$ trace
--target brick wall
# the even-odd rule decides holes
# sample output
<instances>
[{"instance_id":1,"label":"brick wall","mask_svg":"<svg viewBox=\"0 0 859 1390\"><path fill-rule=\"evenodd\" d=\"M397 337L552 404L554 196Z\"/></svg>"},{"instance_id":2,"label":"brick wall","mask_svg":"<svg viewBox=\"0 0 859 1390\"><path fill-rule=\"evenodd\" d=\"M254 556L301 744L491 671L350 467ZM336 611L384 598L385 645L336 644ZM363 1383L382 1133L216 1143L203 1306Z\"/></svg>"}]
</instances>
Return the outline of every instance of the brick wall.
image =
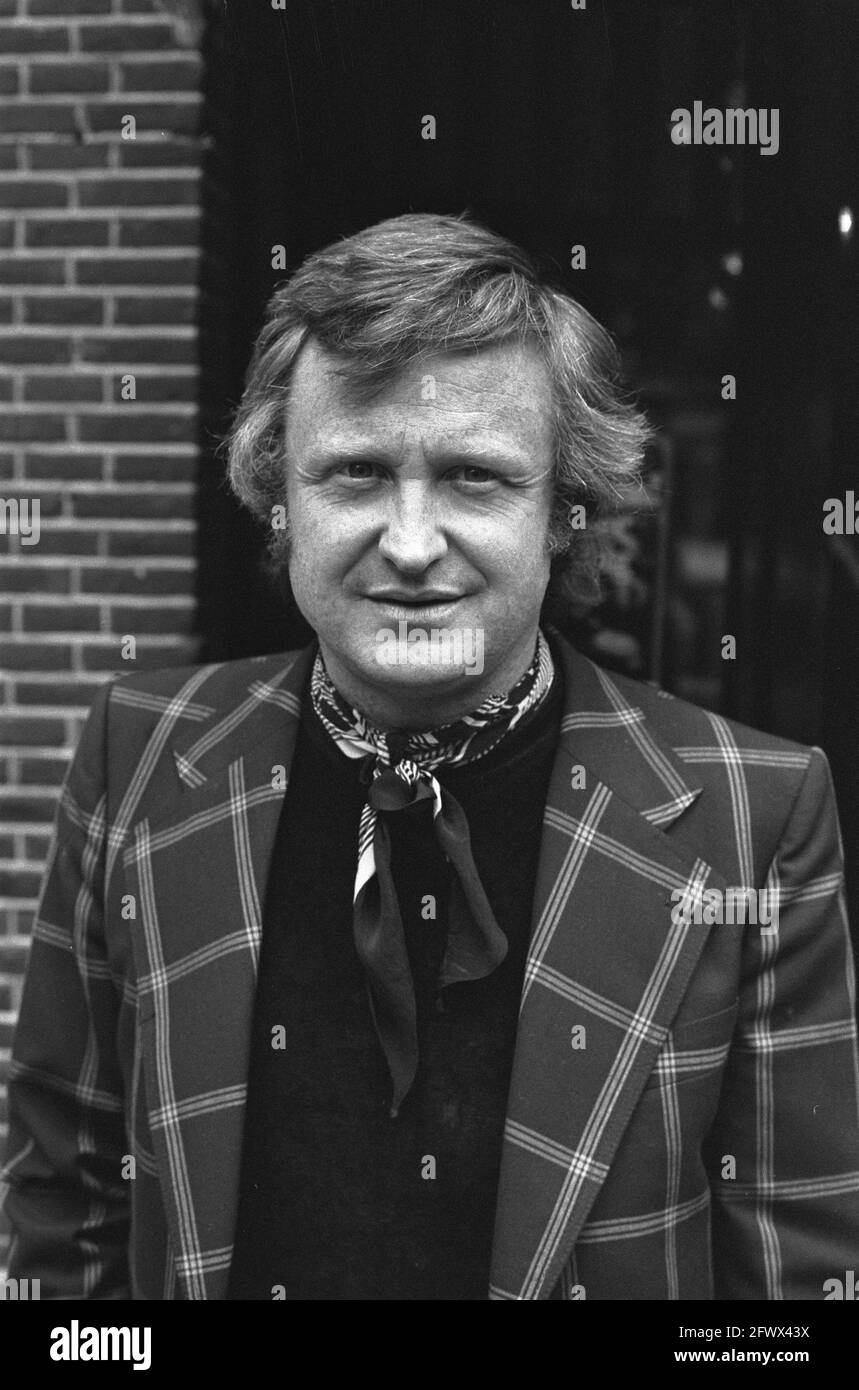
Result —
<instances>
[{"instance_id":1,"label":"brick wall","mask_svg":"<svg viewBox=\"0 0 859 1390\"><path fill-rule=\"evenodd\" d=\"M198 457L197 310L201 228L200 184L206 141L201 135L201 53L189 5L160 6L153 0L0 0L0 498L39 502L39 543L27 543L34 515L18 512L18 535L8 506L0 515L0 910L0 1084L5 1074L30 926L61 780L94 691L107 672L194 659L194 482ZM135 662L122 657L122 637L136 640ZM0 1152L5 1144L5 1104L0 1111Z\"/></svg>"}]
</instances>

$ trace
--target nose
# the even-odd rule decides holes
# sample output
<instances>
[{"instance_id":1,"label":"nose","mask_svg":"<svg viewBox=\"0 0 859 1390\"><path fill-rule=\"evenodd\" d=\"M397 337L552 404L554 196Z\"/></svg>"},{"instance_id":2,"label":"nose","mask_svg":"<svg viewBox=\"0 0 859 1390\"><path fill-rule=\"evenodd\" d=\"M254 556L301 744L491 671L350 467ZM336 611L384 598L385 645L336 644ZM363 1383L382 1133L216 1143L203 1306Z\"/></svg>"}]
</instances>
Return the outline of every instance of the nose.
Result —
<instances>
[{"instance_id":1,"label":"nose","mask_svg":"<svg viewBox=\"0 0 859 1390\"><path fill-rule=\"evenodd\" d=\"M404 479L391 495L390 508L379 543L379 550L382 556L402 572L421 573L447 552L447 542L439 523L436 504L432 496L431 485L423 480Z\"/></svg>"}]
</instances>

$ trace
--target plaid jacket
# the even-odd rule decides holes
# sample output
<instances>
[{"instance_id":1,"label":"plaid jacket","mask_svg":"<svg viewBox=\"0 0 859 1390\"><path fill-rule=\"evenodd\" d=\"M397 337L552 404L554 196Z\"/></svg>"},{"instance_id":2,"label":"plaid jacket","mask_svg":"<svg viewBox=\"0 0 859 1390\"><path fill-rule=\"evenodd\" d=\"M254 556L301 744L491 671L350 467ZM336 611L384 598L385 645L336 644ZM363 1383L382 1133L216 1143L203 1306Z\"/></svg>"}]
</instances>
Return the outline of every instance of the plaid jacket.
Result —
<instances>
[{"instance_id":1,"label":"plaid jacket","mask_svg":"<svg viewBox=\"0 0 859 1390\"><path fill-rule=\"evenodd\" d=\"M754 732L638 683L607 674L562 642L567 702L547 802L505 1135L492 1264L490 1299L823 1299L823 1281L859 1267L859 1094L853 969L843 907L839 831L826 760L820 752ZM7 1208L14 1232L10 1275L40 1278L43 1297L216 1299L225 1297L236 1212L252 1011L268 867L314 647L297 653L123 678L99 692L62 794L57 830L37 918L11 1070ZM779 929L697 923L673 904L732 887L767 887L779 901Z\"/></svg>"}]
</instances>

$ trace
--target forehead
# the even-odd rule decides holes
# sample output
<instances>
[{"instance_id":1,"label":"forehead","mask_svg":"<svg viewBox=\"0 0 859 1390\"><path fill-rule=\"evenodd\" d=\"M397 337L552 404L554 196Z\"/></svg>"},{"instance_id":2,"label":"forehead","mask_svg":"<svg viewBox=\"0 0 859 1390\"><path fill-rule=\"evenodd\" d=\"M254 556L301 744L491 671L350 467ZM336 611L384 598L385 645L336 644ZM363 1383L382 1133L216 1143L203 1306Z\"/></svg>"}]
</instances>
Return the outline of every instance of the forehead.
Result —
<instances>
[{"instance_id":1,"label":"forehead","mask_svg":"<svg viewBox=\"0 0 859 1390\"><path fill-rule=\"evenodd\" d=\"M391 442L406 431L443 444L478 437L501 447L506 444L530 451L547 446L551 430L552 392L548 369L534 344L500 343L473 352L440 354L415 360L368 401L359 398L347 379L337 374L338 359L311 340L303 347L293 372L286 423L289 452L302 452L346 445L364 437Z\"/></svg>"}]
</instances>

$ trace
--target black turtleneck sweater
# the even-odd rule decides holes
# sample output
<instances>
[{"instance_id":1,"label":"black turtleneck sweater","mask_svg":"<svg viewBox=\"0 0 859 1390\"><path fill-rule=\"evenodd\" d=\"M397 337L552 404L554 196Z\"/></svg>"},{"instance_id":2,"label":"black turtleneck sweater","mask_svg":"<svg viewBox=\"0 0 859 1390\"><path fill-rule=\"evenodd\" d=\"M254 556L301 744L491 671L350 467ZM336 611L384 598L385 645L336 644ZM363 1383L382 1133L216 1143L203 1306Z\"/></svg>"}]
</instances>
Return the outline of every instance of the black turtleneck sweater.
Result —
<instances>
[{"instance_id":1,"label":"black turtleneck sweater","mask_svg":"<svg viewBox=\"0 0 859 1390\"><path fill-rule=\"evenodd\" d=\"M230 1299L347 1300L486 1300L503 1132L545 803L563 706L562 676L556 664L555 681L543 704L484 759L434 774L457 797L468 819L476 868L510 949L503 963L484 980L451 985L439 995L436 981L445 946L450 867L435 842L430 814L391 816L392 868L415 983L419 1052L418 1074L396 1120L389 1117L392 1082L372 1023L363 972L352 940L352 902L359 820L365 797L357 761L347 759L333 744L306 697L267 890L252 1040L236 1239L228 1295Z\"/></svg>"}]
</instances>

